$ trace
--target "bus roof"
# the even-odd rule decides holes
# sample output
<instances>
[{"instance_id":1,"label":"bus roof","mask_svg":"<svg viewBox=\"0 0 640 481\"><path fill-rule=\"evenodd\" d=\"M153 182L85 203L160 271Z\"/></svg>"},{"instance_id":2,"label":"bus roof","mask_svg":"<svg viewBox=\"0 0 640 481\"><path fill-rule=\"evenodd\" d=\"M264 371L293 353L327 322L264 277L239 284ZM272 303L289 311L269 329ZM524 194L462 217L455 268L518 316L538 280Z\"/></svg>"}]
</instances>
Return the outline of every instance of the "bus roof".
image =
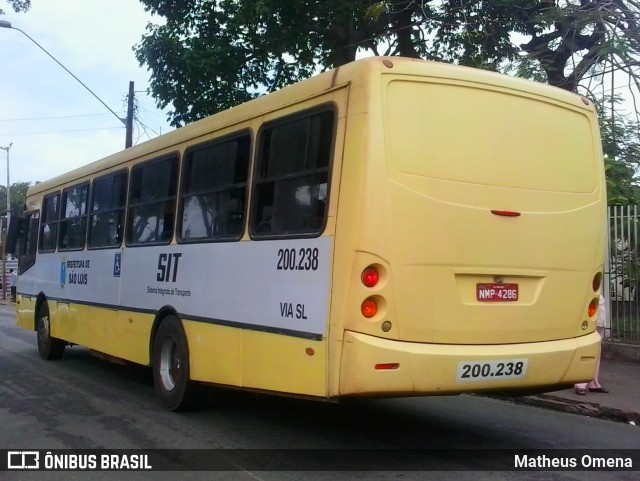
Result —
<instances>
[{"instance_id":1,"label":"bus roof","mask_svg":"<svg viewBox=\"0 0 640 481\"><path fill-rule=\"evenodd\" d=\"M371 80L373 76L388 73L398 75L410 75L448 79L452 81L471 81L476 83L502 87L512 90L516 90L570 104L576 107L593 110L593 106L585 98L570 92L544 84L489 71L437 62L399 57L368 57L328 71L192 123L163 135L111 155L30 187L27 195L31 196L73 183L80 179L99 174L135 159L161 152L188 141L234 125L316 96L343 85L361 83Z\"/></svg>"}]
</instances>

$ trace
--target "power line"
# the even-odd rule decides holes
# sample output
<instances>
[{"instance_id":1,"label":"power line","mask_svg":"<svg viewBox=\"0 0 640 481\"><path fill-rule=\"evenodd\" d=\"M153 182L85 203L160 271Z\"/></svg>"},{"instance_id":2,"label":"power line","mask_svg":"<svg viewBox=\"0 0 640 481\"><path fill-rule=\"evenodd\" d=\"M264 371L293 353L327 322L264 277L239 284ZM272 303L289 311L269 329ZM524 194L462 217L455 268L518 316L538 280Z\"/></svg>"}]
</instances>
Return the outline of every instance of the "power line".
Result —
<instances>
[{"instance_id":1,"label":"power line","mask_svg":"<svg viewBox=\"0 0 640 481\"><path fill-rule=\"evenodd\" d=\"M0 133L0 135L5 136L16 136L27 135L48 134L55 133L78 132L87 131L110 130L121 129L125 126L118 127L104 127L100 128L80 129L63 130L47 131L26 132L8 133Z\"/></svg>"},{"instance_id":2,"label":"power line","mask_svg":"<svg viewBox=\"0 0 640 481\"><path fill-rule=\"evenodd\" d=\"M94 114L83 114L60 116L39 117L23 118L16 118L0 119L0 122L13 121L21 121L42 120L51 120L56 119L75 118L96 116L103 116L110 115L107 113L96 113Z\"/></svg>"}]
</instances>

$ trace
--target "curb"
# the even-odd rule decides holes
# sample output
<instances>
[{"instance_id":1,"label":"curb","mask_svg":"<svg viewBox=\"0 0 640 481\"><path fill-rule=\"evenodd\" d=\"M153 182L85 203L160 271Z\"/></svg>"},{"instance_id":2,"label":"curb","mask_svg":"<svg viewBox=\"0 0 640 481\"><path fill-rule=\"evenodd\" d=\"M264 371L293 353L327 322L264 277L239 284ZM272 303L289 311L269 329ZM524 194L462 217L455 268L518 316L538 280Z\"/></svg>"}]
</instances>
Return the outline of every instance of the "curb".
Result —
<instances>
[{"instance_id":1,"label":"curb","mask_svg":"<svg viewBox=\"0 0 640 481\"><path fill-rule=\"evenodd\" d=\"M608 359L619 360L623 361L640 363L640 345L636 344L627 344L618 342L614 342L606 339L602 344L602 359Z\"/></svg>"},{"instance_id":2,"label":"curb","mask_svg":"<svg viewBox=\"0 0 640 481\"><path fill-rule=\"evenodd\" d=\"M543 394L539 395L518 397L506 397L500 396L499 399L518 404L523 404L586 416L634 425L640 425L640 413L630 412L625 411L600 405L601 404L585 401L577 401L548 394Z\"/></svg>"}]
</instances>

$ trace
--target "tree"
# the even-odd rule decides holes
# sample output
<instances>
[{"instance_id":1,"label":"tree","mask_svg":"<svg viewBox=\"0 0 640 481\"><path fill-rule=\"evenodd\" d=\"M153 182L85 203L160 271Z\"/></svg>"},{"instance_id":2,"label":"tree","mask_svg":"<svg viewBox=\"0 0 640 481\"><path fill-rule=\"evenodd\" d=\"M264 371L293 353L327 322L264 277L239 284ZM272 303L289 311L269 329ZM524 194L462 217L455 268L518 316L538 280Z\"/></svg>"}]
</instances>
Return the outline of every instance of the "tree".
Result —
<instances>
[{"instance_id":1,"label":"tree","mask_svg":"<svg viewBox=\"0 0 640 481\"><path fill-rule=\"evenodd\" d=\"M22 12L26 11L30 8L31 4L31 0L6 0L15 12ZM4 12L0 7L0 15L4 15Z\"/></svg>"},{"instance_id":2,"label":"tree","mask_svg":"<svg viewBox=\"0 0 640 481\"><path fill-rule=\"evenodd\" d=\"M140 45L135 47L136 55L141 64L147 64L151 71L151 91L161 108L173 103L172 125L180 125L232 106L309 76L325 66L339 65L354 59L358 46L365 40L364 18L355 14L363 10L369 2L365 0L293 0L286 2L279 0L246 1L226 0L211 1L201 0L143 0L146 9L165 18L166 25L149 25Z\"/></svg>"},{"instance_id":3,"label":"tree","mask_svg":"<svg viewBox=\"0 0 640 481\"><path fill-rule=\"evenodd\" d=\"M638 65L640 50L640 31L638 27L640 8L640 2L633 0L524 0L517 1L497 0L490 1L473 0L465 3L465 8L460 8L460 2L445 2L443 23L437 34L437 50L443 55L460 58L460 63L480 67L496 69L503 60L519 61L529 69L533 68L544 75L549 84L575 92L584 76L598 66L602 66L608 63L633 75L633 68Z\"/></svg>"},{"instance_id":4,"label":"tree","mask_svg":"<svg viewBox=\"0 0 640 481\"><path fill-rule=\"evenodd\" d=\"M321 71L354 60L358 51L368 51L377 55L399 55L437 60L497 70L507 62L515 62L520 73L536 73L539 78L561 88L575 90L585 75L606 65L632 73L640 57L640 36L638 26L640 2L633 0L385 0L250 0L141 0L147 10L166 18L166 25L149 24L140 44L134 47L139 62L151 70L151 92L162 109L172 104L171 123L178 126L227 108Z\"/></svg>"},{"instance_id":5,"label":"tree","mask_svg":"<svg viewBox=\"0 0 640 481\"><path fill-rule=\"evenodd\" d=\"M230 107L318 72L354 60L358 51L368 51L376 55L398 55L450 62L514 74L587 95L599 105L610 203L640 202L636 177L638 162L638 123L605 111L602 96L593 94L592 81L614 71L621 71L631 79L630 89L640 90L635 70L640 63L640 0L630 0L359 0L141 0L146 9L165 18L166 25L149 25L146 34L134 49L139 62L151 68L151 92L162 109L172 104L170 119L173 126L179 126Z\"/></svg>"},{"instance_id":6,"label":"tree","mask_svg":"<svg viewBox=\"0 0 640 481\"><path fill-rule=\"evenodd\" d=\"M596 104L599 113L600 125L607 184L608 205L617 205L640 204L640 189L638 173L640 168L640 124L622 115L611 115L606 106L612 101L616 103L621 100L617 98L611 99L604 98Z\"/></svg>"},{"instance_id":7,"label":"tree","mask_svg":"<svg viewBox=\"0 0 640 481\"><path fill-rule=\"evenodd\" d=\"M30 182L19 182L11 185L10 191L11 213L12 216L16 216L22 214L26 199L27 190L31 184ZM0 213L5 216L6 213L6 186L0 186Z\"/></svg>"}]
</instances>

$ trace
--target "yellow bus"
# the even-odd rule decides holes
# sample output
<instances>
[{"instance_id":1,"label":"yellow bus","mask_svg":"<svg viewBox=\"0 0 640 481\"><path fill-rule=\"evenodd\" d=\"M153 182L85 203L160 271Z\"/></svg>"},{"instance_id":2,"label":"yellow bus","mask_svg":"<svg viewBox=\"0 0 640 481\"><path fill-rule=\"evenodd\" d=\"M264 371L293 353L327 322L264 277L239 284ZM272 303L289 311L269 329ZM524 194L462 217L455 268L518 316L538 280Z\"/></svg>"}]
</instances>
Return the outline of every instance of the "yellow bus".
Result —
<instances>
[{"instance_id":1,"label":"yellow bus","mask_svg":"<svg viewBox=\"0 0 640 481\"><path fill-rule=\"evenodd\" d=\"M485 71L413 59L377 57L356 61L212 116L30 188L22 218L11 226L11 243L19 257L17 323L36 333L41 358L60 359L66 346L80 345L102 354L152 367L158 399L170 411L195 407L206 384L328 400L357 396L385 397L486 392L550 391L593 377L601 343L595 325L602 280L606 197L601 147L594 105L583 97L545 85Z\"/></svg>"}]
</instances>

